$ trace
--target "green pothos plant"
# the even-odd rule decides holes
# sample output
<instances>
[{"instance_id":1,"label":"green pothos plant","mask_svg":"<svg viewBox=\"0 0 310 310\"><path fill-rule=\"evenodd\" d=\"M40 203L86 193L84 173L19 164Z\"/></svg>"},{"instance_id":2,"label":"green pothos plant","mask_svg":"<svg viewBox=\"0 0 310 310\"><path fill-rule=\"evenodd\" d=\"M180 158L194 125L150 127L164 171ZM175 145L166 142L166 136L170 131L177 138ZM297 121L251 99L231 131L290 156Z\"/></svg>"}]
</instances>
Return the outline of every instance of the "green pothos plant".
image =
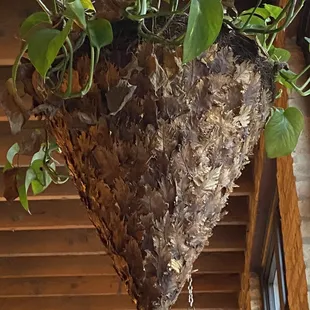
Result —
<instances>
[{"instance_id":1,"label":"green pothos plant","mask_svg":"<svg viewBox=\"0 0 310 310\"><path fill-rule=\"evenodd\" d=\"M209 48L217 39L222 27L230 28L256 41L262 54L278 65L277 81L289 89L293 89L303 96L310 95L310 78L300 86L299 80L310 72L310 64L299 74L290 70L288 64L291 55L287 50L273 46L278 33L288 27L302 8L305 1L289 0L284 8L259 2L255 7L238 13L232 0L190 0L185 3L178 0L134 0L124 9L123 18L137 22L140 39L166 45L183 47L183 63L190 62ZM80 98L86 95L92 87L94 74L103 48L113 43L113 31L110 21L97 16L95 7L91 0L53 0L54 7L47 7L43 0L36 0L43 10L27 17L20 27L19 34L22 41L22 47L13 67L12 79L7 82L12 95L17 96L16 82L18 67L23 57L27 58L35 68L46 88L55 96L65 99ZM20 185L17 193L24 208L29 211L27 196L30 185L34 194L38 194L45 190L51 183L61 184L68 180L68 176L60 175L56 170L57 161L53 156L61 150L46 134L38 152L33 156L25 175L21 176ZM267 155L272 158L290 154L295 148L304 124L302 113L296 108L292 107L284 109L273 107L265 129L265 142ZM82 88L77 90L72 88L74 75L73 68L74 56L84 44L85 40L89 40L90 55L88 80ZM187 20L186 30L169 39L164 34L175 18ZM8 151L5 169L8 175L14 168L14 156L25 153L22 146L16 143ZM155 22L159 19L164 20L159 24ZM310 39L305 38L310 44Z\"/></svg>"}]
</instances>

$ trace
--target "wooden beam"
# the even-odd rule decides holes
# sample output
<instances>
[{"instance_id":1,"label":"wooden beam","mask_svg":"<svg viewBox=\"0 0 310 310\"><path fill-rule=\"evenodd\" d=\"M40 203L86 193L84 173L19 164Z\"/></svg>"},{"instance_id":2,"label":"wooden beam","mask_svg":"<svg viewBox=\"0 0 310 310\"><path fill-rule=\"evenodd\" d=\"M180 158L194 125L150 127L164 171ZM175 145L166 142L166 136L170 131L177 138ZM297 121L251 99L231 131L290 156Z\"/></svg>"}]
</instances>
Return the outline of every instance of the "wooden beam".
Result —
<instances>
[{"instance_id":1,"label":"wooden beam","mask_svg":"<svg viewBox=\"0 0 310 310\"><path fill-rule=\"evenodd\" d=\"M247 225L247 224L249 220L248 209L249 201L249 197L245 196L231 196L228 201L227 207L223 210L228 212L218 224L219 225Z\"/></svg>"},{"instance_id":2,"label":"wooden beam","mask_svg":"<svg viewBox=\"0 0 310 310\"><path fill-rule=\"evenodd\" d=\"M0 3L0 46L2 47L0 51L0 65L12 65L20 49L20 41L18 38L18 31L19 27L24 19L28 16L35 11L39 11L40 9L36 2L32 0L10 0L10 2L2 1Z\"/></svg>"},{"instance_id":3,"label":"wooden beam","mask_svg":"<svg viewBox=\"0 0 310 310\"><path fill-rule=\"evenodd\" d=\"M0 202L0 231L35 230L62 229L83 228L93 228L93 225L89 219L85 208L79 200L66 200L62 201L46 200L40 201L31 201L31 215L24 210L18 201L12 203L4 202ZM229 200L227 208L228 213L219 224L222 225L246 225L247 221L247 201L248 201L247 197L236 197L232 196Z\"/></svg>"},{"instance_id":4,"label":"wooden beam","mask_svg":"<svg viewBox=\"0 0 310 310\"><path fill-rule=\"evenodd\" d=\"M89 295L103 295L126 294L126 290L118 276L115 273L114 275L96 276L61 277L21 278L14 278L0 279L0 298L5 297L19 297L38 296L42 297L53 296L66 296Z\"/></svg>"},{"instance_id":5,"label":"wooden beam","mask_svg":"<svg viewBox=\"0 0 310 310\"><path fill-rule=\"evenodd\" d=\"M64 297L35 297L13 298L0 298L0 309L11 310L31 310L35 309L54 310L100 310L104 309L115 310L127 310L136 309L136 306L132 303L127 295L107 295L105 296L86 296ZM199 293L194 295L194 301L195 309L200 310L229 308L229 310L238 310L238 303L237 301L238 297L236 293ZM176 304L173 309L188 309L188 294L181 294Z\"/></svg>"},{"instance_id":6,"label":"wooden beam","mask_svg":"<svg viewBox=\"0 0 310 310\"><path fill-rule=\"evenodd\" d=\"M240 273L243 271L244 263L244 252L204 252L200 254L200 255L194 266L194 270L198 268L198 272L205 273Z\"/></svg>"},{"instance_id":7,"label":"wooden beam","mask_svg":"<svg viewBox=\"0 0 310 310\"><path fill-rule=\"evenodd\" d=\"M205 247L204 251L209 252L220 251L224 251L228 252L233 251L245 251L246 226L217 226L214 230L213 235L210 239L209 245Z\"/></svg>"},{"instance_id":8,"label":"wooden beam","mask_svg":"<svg viewBox=\"0 0 310 310\"><path fill-rule=\"evenodd\" d=\"M111 275L115 274L110 257L103 254L96 254L94 255L71 255L61 256L31 257L0 257L0 278L10 278L64 276L80 276ZM243 253L239 252L225 253L227 252L222 252L218 253L202 253L197 260L194 266L194 269L198 269L197 274L206 274L241 273L243 269L244 259Z\"/></svg>"},{"instance_id":9,"label":"wooden beam","mask_svg":"<svg viewBox=\"0 0 310 310\"><path fill-rule=\"evenodd\" d=\"M100 295L127 294L126 288L117 275L116 274L108 276L101 276L55 277L25 278L12 278L0 279L0 298L5 297L26 297L35 296L40 297L57 296ZM237 274L219 274L203 275L193 274L193 280L194 288L196 293L203 293L207 292L220 293L225 293L238 292L240 289L240 276ZM185 285L183 292L187 293L187 288Z\"/></svg>"},{"instance_id":10,"label":"wooden beam","mask_svg":"<svg viewBox=\"0 0 310 310\"><path fill-rule=\"evenodd\" d=\"M96 233L95 229L70 229L66 230L18 231L12 232L8 231L0 232L0 257L32 256L49 255L60 255L81 254L104 253L104 249ZM214 233L210 240L210 245L204 249L208 252L216 252L221 251L225 252L232 251L243 251L245 244L245 226L219 226L215 228Z\"/></svg>"},{"instance_id":11,"label":"wooden beam","mask_svg":"<svg viewBox=\"0 0 310 310\"><path fill-rule=\"evenodd\" d=\"M12 278L35 277L63 276L110 275L114 275L115 272L112 266L112 262L109 256L105 254L96 254L92 255L77 255L57 256L35 257L0 257L0 278Z\"/></svg>"},{"instance_id":12,"label":"wooden beam","mask_svg":"<svg viewBox=\"0 0 310 310\"><path fill-rule=\"evenodd\" d=\"M66 200L62 201L46 200L40 201L31 201L31 215L28 213L21 207L20 202L16 201L12 203L0 202L0 231L21 230L38 230L61 229L84 228L92 228L94 227L88 217L86 209L79 200Z\"/></svg>"},{"instance_id":13,"label":"wooden beam","mask_svg":"<svg viewBox=\"0 0 310 310\"><path fill-rule=\"evenodd\" d=\"M3 257L25 256L48 255L55 254L59 255L78 254L82 255L83 254L105 253L104 248L99 239L94 229L73 229L69 230L57 230L27 231L5 232L0 232L0 256Z\"/></svg>"}]
</instances>

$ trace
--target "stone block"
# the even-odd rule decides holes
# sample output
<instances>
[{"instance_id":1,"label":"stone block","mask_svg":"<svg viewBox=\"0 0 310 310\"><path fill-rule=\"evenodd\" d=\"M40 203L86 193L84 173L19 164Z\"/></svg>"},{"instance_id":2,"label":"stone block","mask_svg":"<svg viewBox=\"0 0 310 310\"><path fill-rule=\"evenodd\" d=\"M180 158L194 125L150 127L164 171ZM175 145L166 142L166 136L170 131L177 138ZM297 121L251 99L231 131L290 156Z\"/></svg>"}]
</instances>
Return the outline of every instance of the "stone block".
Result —
<instances>
[{"instance_id":1,"label":"stone block","mask_svg":"<svg viewBox=\"0 0 310 310\"><path fill-rule=\"evenodd\" d=\"M299 201L298 200L298 205L301 218L301 220L303 220L309 218L310 220L310 199L304 199Z\"/></svg>"},{"instance_id":2,"label":"stone block","mask_svg":"<svg viewBox=\"0 0 310 310\"><path fill-rule=\"evenodd\" d=\"M310 220L303 220L301 223L301 231L302 237L310 237Z\"/></svg>"}]
</instances>

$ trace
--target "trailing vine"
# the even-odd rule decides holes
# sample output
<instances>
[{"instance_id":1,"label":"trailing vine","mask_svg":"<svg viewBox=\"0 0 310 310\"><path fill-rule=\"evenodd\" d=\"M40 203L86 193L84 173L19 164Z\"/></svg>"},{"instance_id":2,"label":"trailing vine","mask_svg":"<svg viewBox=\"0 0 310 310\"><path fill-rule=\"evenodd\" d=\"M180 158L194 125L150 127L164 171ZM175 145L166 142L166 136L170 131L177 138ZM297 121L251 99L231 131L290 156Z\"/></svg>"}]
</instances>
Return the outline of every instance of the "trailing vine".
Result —
<instances>
[{"instance_id":1,"label":"trailing vine","mask_svg":"<svg viewBox=\"0 0 310 310\"><path fill-rule=\"evenodd\" d=\"M262 53L278 66L276 80L287 88L295 90L302 96L310 96L310 77L301 86L299 81L310 72L310 64L300 73L291 72L288 65L290 54L287 50L275 47L274 44L277 34L288 27L303 7L305 1L289 0L284 8L267 4L262 5L262 0L259 0L254 8L238 13L231 0L190 0L185 4L178 0L136 0L123 11L124 18L138 23L138 29L141 39L168 46L183 46L183 63L190 62L215 43L223 26L255 40ZM41 95L47 97L52 94L63 99L80 98L86 96L93 84L93 76L100 57L101 50L113 42L113 32L111 24L107 19L97 17L95 7L90 0L53 0L53 7L47 7L43 0L36 0L42 10L31 15L21 24L19 35L23 43L12 70L12 79L8 82L11 94L17 97L16 79L19 65L23 57L27 57L37 72L44 89ZM303 127L303 116L298 109L291 107L285 110L273 107L265 129L267 155L272 158L287 155L294 150ZM45 140L32 159L21 186L18 189L18 195L24 208L29 211L27 194L30 184L35 195L45 190L51 182L58 184L65 182L69 178L56 172L56 161L52 154L61 152L55 143L51 142L46 134ZM87 39L89 41L90 53L88 80L80 90L73 89L73 67L74 57ZM14 156L24 153L21 146L15 143L7 153L6 172L14 168ZM167 36L167 30L176 21L182 21L185 27L181 27L173 34ZM304 38L308 42L310 48L310 38Z\"/></svg>"}]
</instances>

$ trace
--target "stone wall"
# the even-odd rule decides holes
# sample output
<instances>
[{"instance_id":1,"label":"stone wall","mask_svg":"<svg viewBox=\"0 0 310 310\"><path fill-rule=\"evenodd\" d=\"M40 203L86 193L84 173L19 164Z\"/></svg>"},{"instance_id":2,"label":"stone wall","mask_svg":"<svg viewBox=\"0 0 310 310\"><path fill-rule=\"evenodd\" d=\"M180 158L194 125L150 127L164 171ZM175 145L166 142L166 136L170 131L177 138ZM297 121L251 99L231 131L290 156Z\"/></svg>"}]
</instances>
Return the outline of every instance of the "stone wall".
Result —
<instances>
[{"instance_id":1,"label":"stone wall","mask_svg":"<svg viewBox=\"0 0 310 310\"><path fill-rule=\"evenodd\" d=\"M249 285L250 283L250 309L253 310L263 310L262 294L261 293L260 279L258 275L254 273L251 273L250 278Z\"/></svg>"}]
</instances>

